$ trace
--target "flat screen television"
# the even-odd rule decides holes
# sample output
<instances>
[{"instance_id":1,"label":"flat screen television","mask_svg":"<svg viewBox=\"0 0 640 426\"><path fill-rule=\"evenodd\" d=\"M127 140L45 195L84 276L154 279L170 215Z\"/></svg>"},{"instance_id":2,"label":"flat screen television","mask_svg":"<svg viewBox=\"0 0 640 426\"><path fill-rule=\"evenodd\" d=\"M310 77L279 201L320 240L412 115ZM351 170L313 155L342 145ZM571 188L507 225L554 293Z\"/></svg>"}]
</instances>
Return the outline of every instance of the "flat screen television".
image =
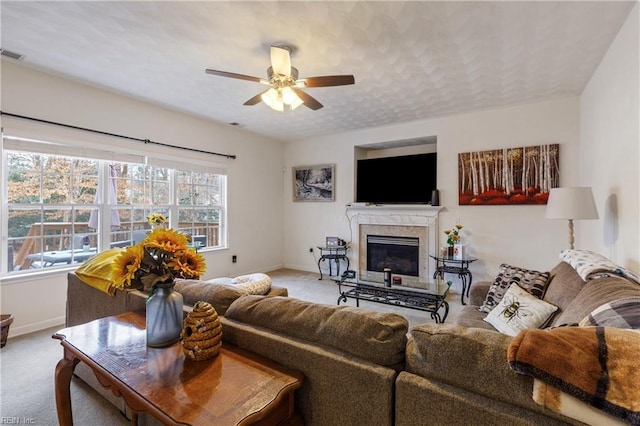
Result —
<instances>
[{"instance_id":1,"label":"flat screen television","mask_svg":"<svg viewBox=\"0 0 640 426\"><path fill-rule=\"evenodd\" d=\"M437 153L427 153L412 155L358 160L356 172L356 202L362 202L376 204L427 204L431 202L432 191L437 189Z\"/></svg>"}]
</instances>

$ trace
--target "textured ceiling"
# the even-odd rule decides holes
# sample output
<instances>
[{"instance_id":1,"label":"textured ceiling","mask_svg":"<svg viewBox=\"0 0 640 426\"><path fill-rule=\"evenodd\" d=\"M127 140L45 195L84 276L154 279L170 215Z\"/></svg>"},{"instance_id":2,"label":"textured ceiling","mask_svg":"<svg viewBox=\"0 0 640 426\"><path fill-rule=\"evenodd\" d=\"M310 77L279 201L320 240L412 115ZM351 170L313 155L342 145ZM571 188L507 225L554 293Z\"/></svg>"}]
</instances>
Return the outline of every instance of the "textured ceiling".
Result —
<instances>
[{"instance_id":1,"label":"textured ceiling","mask_svg":"<svg viewBox=\"0 0 640 426\"><path fill-rule=\"evenodd\" d=\"M478 109L580 94L635 3L631 2L402 2L340 2L206 1L42 2L1 0L1 48L24 54L26 65L224 123L236 122L248 130L280 140L297 140L326 134L410 121ZM325 106L316 112L303 107L282 113L275 112L262 103L249 107L241 104L265 88L260 84L204 74L206 67L265 78L271 44L293 45L292 64L299 69L300 77L343 74L354 74L356 85L305 89Z\"/></svg>"}]
</instances>

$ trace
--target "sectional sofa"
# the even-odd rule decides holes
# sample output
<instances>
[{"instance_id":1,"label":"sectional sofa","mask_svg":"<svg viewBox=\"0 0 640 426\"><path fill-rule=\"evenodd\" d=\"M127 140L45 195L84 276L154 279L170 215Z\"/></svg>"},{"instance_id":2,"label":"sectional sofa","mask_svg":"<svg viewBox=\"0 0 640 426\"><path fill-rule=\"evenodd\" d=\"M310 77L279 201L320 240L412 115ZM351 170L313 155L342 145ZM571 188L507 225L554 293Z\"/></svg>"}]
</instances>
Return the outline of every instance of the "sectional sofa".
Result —
<instances>
[{"instance_id":1,"label":"sectional sofa","mask_svg":"<svg viewBox=\"0 0 640 426\"><path fill-rule=\"evenodd\" d=\"M300 370L305 376L304 386L295 393L297 407L307 425L408 425L495 424L528 425L585 424L540 405L532 400L534 377L516 373L509 365L506 355L515 337L500 333L484 320L486 314L479 311L492 282L476 282L471 289L470 303L455 324L423 324L409 330L405 317L355 307L322 305L282 296L247 295L235 298L201 282L199 290L183 288L185 303L192 304L199 299L210 301L222 316L224 342L255 352L288 367ZM573 325L581 321L602 304L623 298L640 296L640 285L622 277L610 276L586 282L566 262L561 262L549 272L550 278L544 298L559 308L547 326ZM127 310L144 309L144 294L134 291L120 292L113 298L83 284L74 274L69 274L67 326ZM124 411L121 400L111 398ZM604 417L614 423L620 419Z\"/></svg>"}]
</instances>

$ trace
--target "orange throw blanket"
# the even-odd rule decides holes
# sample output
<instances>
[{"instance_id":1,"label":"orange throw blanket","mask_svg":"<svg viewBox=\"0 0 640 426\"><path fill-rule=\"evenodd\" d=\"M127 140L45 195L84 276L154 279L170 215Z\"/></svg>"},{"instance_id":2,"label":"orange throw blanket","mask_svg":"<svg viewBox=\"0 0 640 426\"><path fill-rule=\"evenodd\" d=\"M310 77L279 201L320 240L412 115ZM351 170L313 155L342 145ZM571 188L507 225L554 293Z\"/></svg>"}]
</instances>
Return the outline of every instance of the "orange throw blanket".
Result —
<instances>
[{"instance_id":1,"label":"orange throw blanket","mask_svg":"<svg viewBox=\"0 0 640 426\"><path fill-rule=\"evenodd\" d=\"M640 425L640 331L601 327L562 327L549 330L529 329L520 332L513 340L508 350L508 359L510 367L518 373L532 376L588 404L630 424Z\"/></svg>"}]
</instances>

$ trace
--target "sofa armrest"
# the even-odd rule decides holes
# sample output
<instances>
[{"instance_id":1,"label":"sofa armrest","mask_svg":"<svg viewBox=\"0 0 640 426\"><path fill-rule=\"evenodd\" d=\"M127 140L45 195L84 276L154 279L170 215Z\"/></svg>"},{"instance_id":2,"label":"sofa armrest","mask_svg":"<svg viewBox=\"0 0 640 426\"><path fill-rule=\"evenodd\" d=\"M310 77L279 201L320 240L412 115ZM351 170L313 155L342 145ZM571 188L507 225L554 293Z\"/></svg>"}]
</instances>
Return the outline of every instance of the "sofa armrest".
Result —
<instances>
[{"instance_id":1,"label":"sofa armrest","mask_svg":"<svg viewBox=\"0 0 640 426\"><path fill-rule=\"evenodd\" d=\"M470 288L469 301L471 305L479 306L483 305L487 294L492 284L492 281L478 281L472 283Z\"/></svg>"},{"instance_id":2,"label":"sofa armrest","mask_svg":"<svg viewBox=\"0 0 640 426\"><path fill-rule=\"evenodd\" d=\"M75 273L71 272L67 274L67 300L65 324L68 327L88 322L103 317L120 314L128 311L127 300L127 294L129 290L117 290L113 296L84 283Z\"/></svg>"},{"instance_id":3,"label":"sofa armrest","mask_svg":"<svg viewBox=\"0 0 640 426\"><path fill-rule=\"evenodd\" d=\"M510 369L507 359L507 350L513 338L495 331L447 324L423 324L412 329L406 352L406 370L411 373L501 401L507 402L536 411L540 411L532 399L533 379L516 373Z\"/></svg>"}]
</instances>

